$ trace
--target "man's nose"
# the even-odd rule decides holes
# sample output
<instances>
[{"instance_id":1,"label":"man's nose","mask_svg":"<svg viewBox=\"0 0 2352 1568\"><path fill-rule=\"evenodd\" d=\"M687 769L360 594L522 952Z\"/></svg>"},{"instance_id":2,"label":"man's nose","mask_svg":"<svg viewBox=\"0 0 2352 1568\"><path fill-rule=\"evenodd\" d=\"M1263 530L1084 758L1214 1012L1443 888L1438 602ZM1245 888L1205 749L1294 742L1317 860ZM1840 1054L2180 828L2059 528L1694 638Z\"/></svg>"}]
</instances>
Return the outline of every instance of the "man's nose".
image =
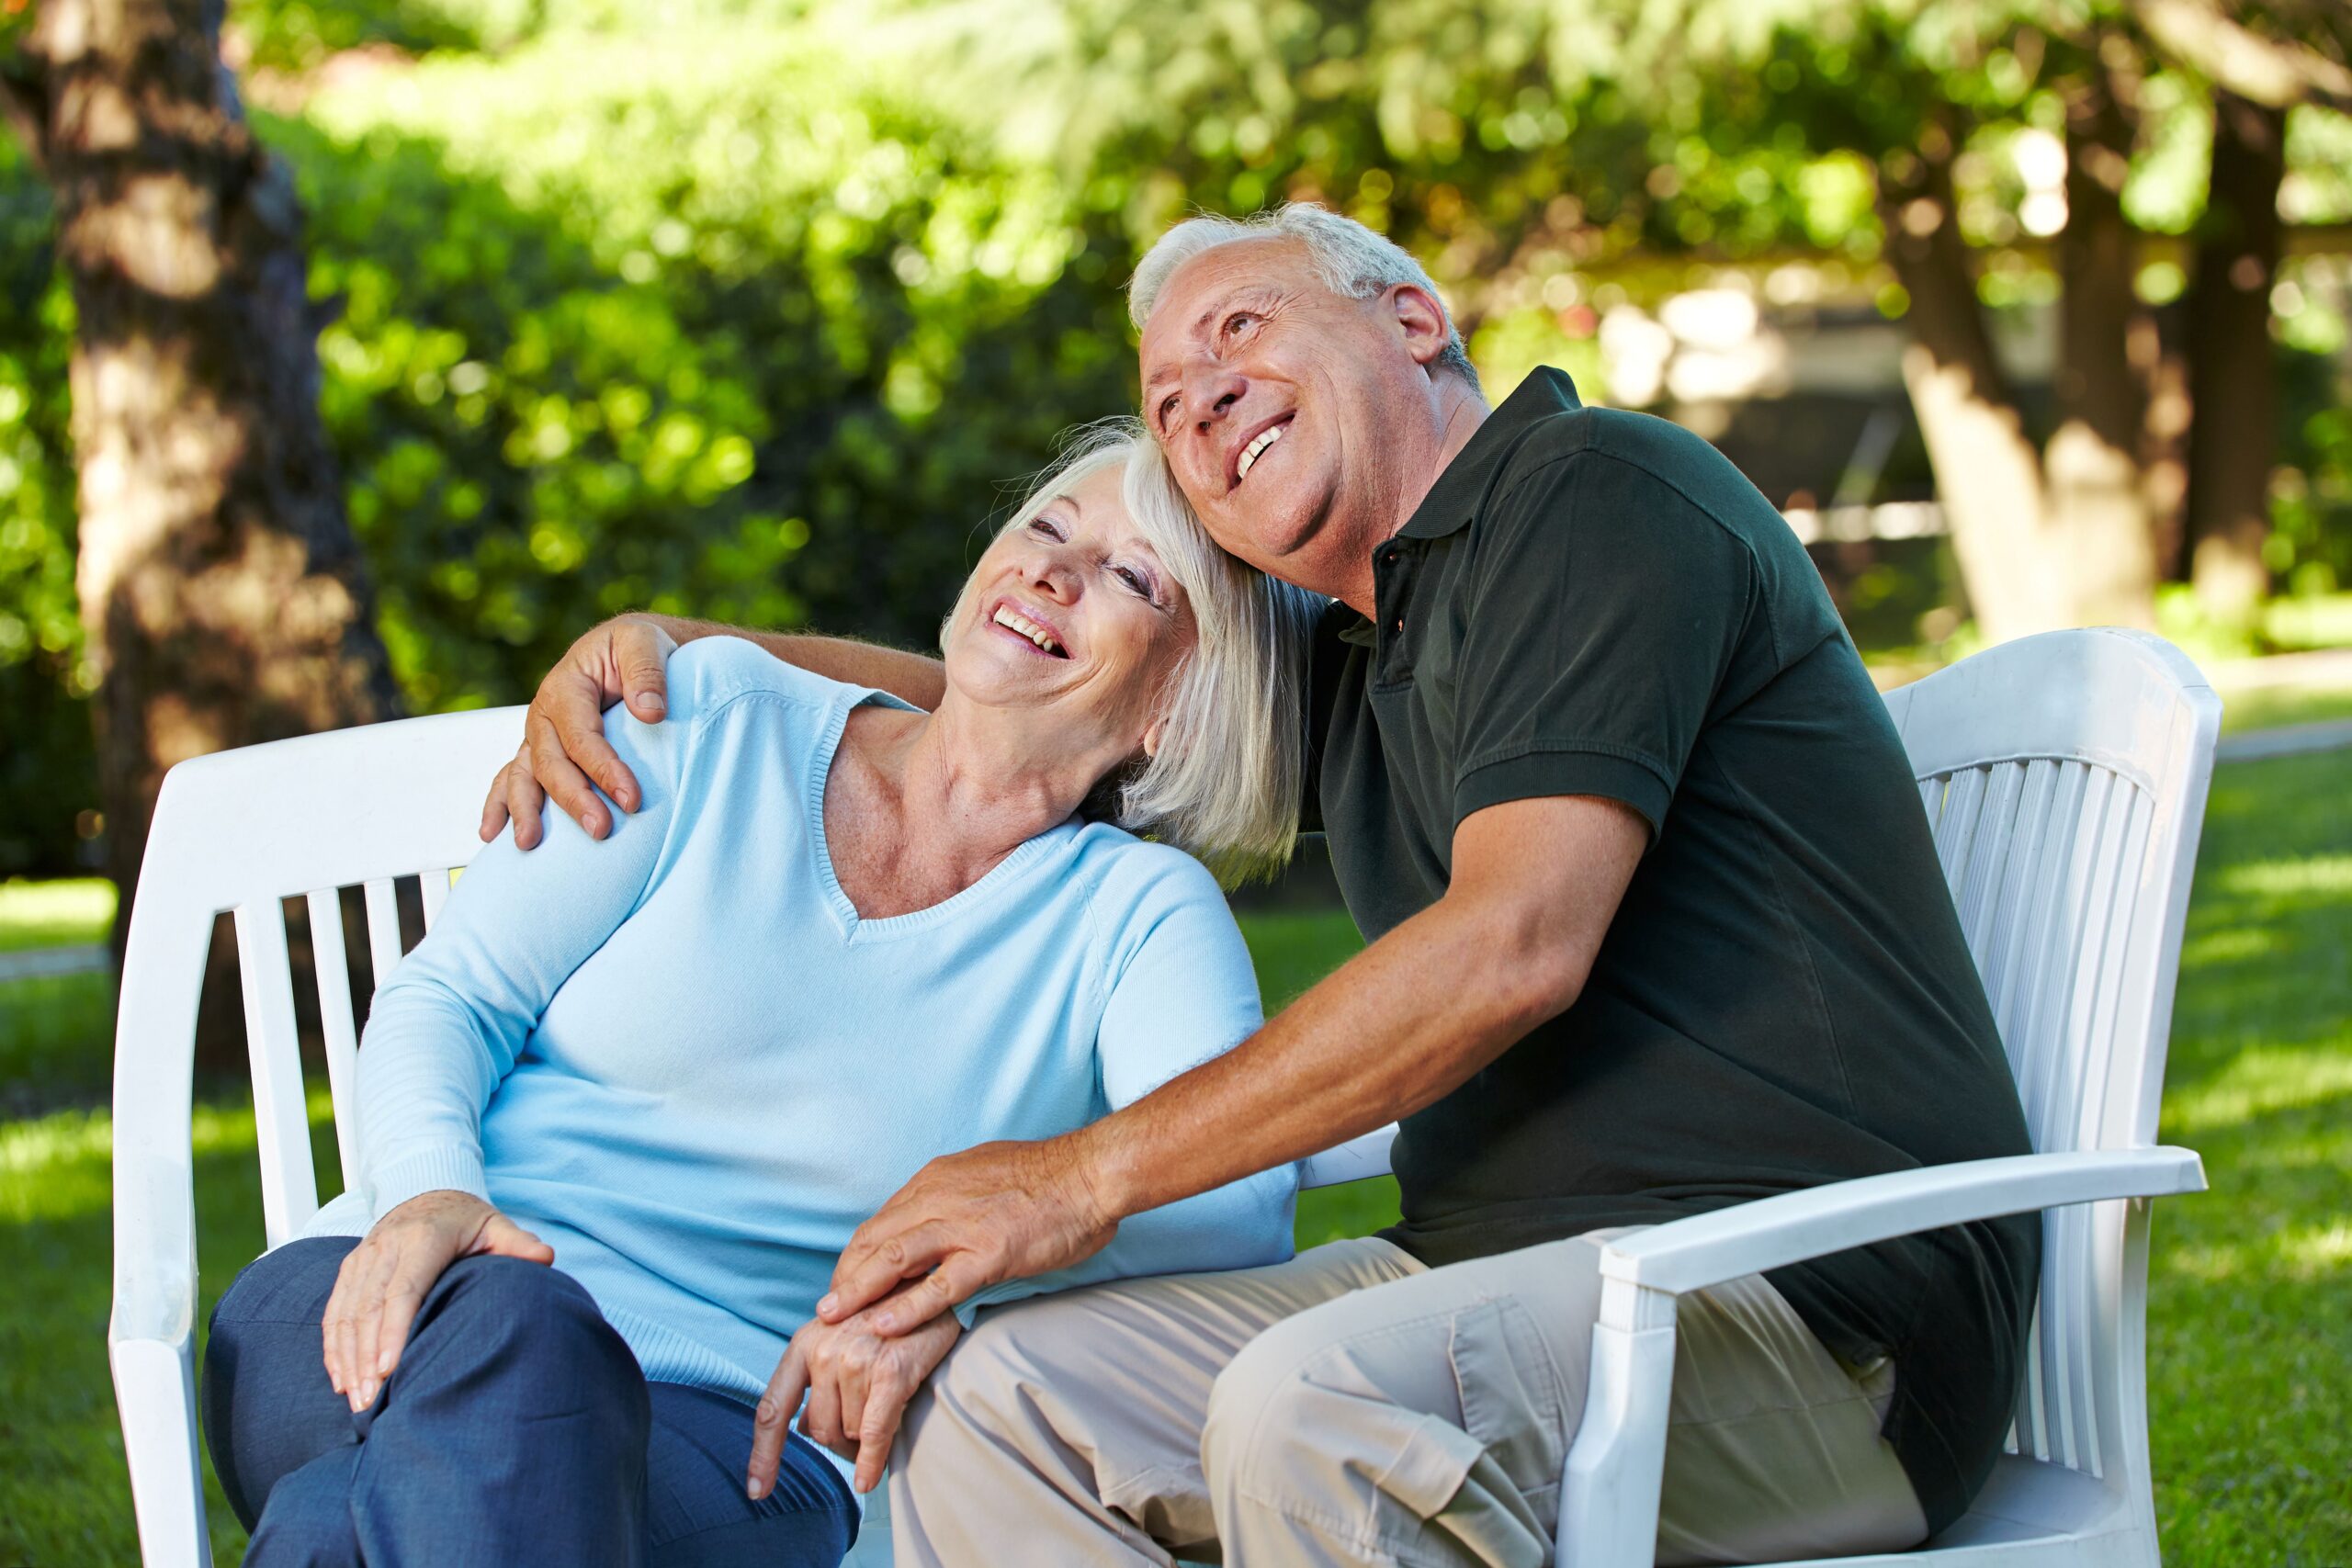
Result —
<instances>
[{"instance_id":1,"label":"man's nose","mask_svg":"<svg viewBox=\"0 0 2352 1568\"><path fill-rule=\"evenodd\" d=\"M1185 390L1188 416L1203 431L1227 415L1247 391L1247 378L1237 370L1210 362L1187 377Z\"/></svg>"}]
</instances>

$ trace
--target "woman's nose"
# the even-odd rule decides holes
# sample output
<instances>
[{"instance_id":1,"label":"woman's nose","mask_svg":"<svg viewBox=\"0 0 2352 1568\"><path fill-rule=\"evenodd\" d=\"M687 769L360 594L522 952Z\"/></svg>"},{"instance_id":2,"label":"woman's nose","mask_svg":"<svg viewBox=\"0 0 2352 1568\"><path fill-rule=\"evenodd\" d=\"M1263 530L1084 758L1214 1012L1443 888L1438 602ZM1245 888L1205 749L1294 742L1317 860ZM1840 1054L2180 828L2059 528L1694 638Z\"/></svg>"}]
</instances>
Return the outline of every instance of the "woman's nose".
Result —
<instances>
[{"instance_id":1,"label":"woman's nose","mask_svg":"<svg viewBox=\"0 0 2352 1568\"><path fill-rule=\"evenodd\" d=\"M1080 591L1078 574L1071 563L1064 558L1064 552L1058 549L1042 550L1024 564L1023 576L1033 589L1062 603L1074 602Z\"/></svg>"}]
</instances>

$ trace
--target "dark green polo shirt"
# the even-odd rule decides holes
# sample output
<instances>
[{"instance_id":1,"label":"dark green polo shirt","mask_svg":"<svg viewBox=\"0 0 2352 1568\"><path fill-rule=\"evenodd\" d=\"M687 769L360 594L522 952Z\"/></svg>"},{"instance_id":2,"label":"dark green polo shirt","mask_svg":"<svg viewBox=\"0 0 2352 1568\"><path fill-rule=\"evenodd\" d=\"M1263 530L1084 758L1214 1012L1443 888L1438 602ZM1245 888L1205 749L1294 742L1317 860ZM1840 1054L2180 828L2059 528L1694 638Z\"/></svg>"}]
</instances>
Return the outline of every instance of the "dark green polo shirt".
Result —
<instances>
[{"instance_id":1,"label":"dark green polo shirt","mask_svg":"<svg viewBox=\"0 0 2352 1568\"><path fill-rule=\"evenodd\" d=\"M1824 1182L2031 1149L2018 1102L1897 735L1809 559L1777 511L1709 444L1661 419L1579 406L1566 377L1546 369L1531 378L1477 432L1399 534L1375 550L1376 622L1335 604L1315 652L1318 804L1342 892L1367 938L1376 938L1445 894L1455 826L1478 809L1520 798L1586 794L1623 801L1648 820L1653 834L1577 1001L1444 1099L1405 1121L1394 1152L1404 1216L1389 1238L1434 1266L1616 1225L1651 1224ZM1777 1271L1770 1280L1831 1350L1856 1363L1893 1355L1897 1386L1885 1427L1935 1529L1956 1518L1988 1472L2008 1424L2038 1269L2040 1221L2030 1214L1908 1238Z\"/></svg>"}]
</instances>

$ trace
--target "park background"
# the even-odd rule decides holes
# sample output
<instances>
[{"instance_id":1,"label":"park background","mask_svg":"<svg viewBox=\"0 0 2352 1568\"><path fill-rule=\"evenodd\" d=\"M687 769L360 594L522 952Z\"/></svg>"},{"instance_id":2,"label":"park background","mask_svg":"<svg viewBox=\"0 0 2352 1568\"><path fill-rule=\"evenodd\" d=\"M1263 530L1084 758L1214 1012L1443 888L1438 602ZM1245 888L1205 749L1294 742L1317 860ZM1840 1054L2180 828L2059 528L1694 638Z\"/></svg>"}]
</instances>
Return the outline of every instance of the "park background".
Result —
<instances>
[{"instance_id":1,"label":"park background","mask_svg":"<svg viewBox=\"0 0 2352 1568\"><path fill-rule=\"evenodd\" d=\"M666 0L0 0L0 1562L126 1562L135 1551L106 1365L112 940L161 772L187 755L351 723L519 701L579 631L628 608L925 643L990 521L1070 423L1133 407L1134 365L1121 288L1143 246L1183 213L1314 198L1387 231L1431 266L1498 400L1538 363L1568 369L1587 400L1653 410L1716 440L1790 517L1883 683L1914 677L1992 641L2056 625L2153 626L2188 648L2222 690L2237 751L2217 774L2185 954L2164 1134L2204 1151L2216 1190L2165 1204L2156 1223L2150 1349L2158 1516L2175 1563L2352 1562L2352 769L2326 747L2352 704L2352 23L2341 0L1269 0L868 3ZM199 1059L198 1207L206 1305L260 1244L232 956L222 945ZM1356 944L1311 852L1283 884L1239 898L1271 1007L1311 983ZM1393 1187L1314 1194L1301 1243L1375 1226ZM214 1494L215 1553L232 1562L243 1538Z\"/></svg>"}]
</instances>

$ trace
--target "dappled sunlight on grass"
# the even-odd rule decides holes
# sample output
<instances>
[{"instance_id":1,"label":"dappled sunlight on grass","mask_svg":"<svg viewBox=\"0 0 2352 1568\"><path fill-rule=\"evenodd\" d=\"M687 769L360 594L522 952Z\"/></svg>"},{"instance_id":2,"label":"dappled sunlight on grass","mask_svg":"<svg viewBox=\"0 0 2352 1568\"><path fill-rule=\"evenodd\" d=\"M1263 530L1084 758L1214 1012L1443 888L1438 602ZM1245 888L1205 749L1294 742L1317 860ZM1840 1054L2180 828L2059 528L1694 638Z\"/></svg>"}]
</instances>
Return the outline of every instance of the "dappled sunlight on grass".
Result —
<instances>
[{"instance_id":1,"label":"dappled sunlight on grass","mask_svg":"<svg viewBox=\"0 0 2352 1568\"><path fill-rule=\"evenodd\" d=\"M0 1562L106 1563L136 1562L138 1553L104 1339L110 1303L112 1122L107 1111L72 1110L0 1126L0 1278L33 1283L12 1292L0 1319L0 1445L9 1456L0 1473ZM192 1114L201 1325L241 1268L263 1248L254 1115L247 1100L198 1103ZM205 1474L213 1558L225 1568L242 1556L245 1539L206 1461ZM313 1158L325 1192L341 1186L326 1097L310 1097Z\"/></svg>"},{"instance_id":2,"label":"dappled sunlight on grass","mask_svg":"<svg viewBox=\"0 0 2352 1568\"><path fill-rule=\"evenodd\" d=\"M2186 1140L2222 1128L2238 1126L2260 1115L2291 1108L2318 1106L2329 1100L2352 1100L2352 1032L2328 1043L2307 1048L2252 1047L2239 1054L2210 1079L2168 1099L2163 1120L2163 1136ZM2352 1118L2352 1104L2346 1105L2341 1113Z\"/></svg>"},{"instance_id":3,"label":"dappled sunlight on grass","mask_svg":"<svg viewBox=\"0 0 2352 1568\"><path fill-rule=\"evenodd\" d=\"M2352 899L2352 854L2314 856L2297 860L2258 862L2233 867L2220 881L2221 891L2244 897L2266 899L2294 899L2307 897L2335 900Z\"/></svg>"},{"instance_id":4,"label":"dappled sunlight on grass","mask_svg":"<svg viewBox=\"0 0 2352 1568\"><path fill-rule=\"evenodd\" d=\"M35 882L13 878L0 883L0 951L100 942L106 940L113 919L117 897L112 884L102 878L78 878Z\"/></svg>"}]
</instances>

